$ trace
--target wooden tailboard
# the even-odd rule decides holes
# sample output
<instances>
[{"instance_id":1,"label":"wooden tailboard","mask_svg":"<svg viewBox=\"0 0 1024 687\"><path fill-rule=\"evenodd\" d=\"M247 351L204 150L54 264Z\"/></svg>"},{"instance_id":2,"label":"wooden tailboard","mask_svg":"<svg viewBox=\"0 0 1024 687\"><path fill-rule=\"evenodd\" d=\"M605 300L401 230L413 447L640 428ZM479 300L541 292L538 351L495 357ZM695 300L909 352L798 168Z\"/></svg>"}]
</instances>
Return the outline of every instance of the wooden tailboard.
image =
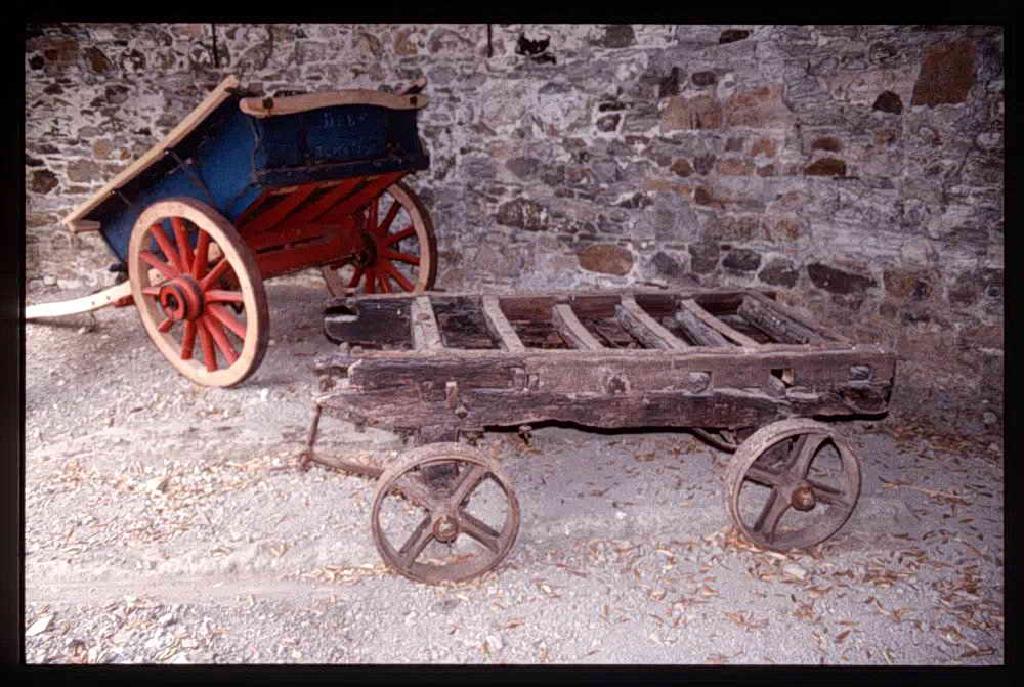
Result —
<instances>
[{"instance_id":1,"label":"wooden tailboard","mask_svg":"<svg viewBox=\"0 0 1024 687\"><path fill-rule=\"evenodd\" d=\"M492 295L449 293L365 296L334 300L325 311L325 334L342 346L339 352L318 358L315 365L326 405L369 425L415 430L429 424L468 429L557 419L602 427L661 426L740 427L789 416L875 415L886 412L895 370L895 354L876 344L856 344L812 324L773 300L769 291L658 291L586 292Z\"/></svg>"}]
</instances>

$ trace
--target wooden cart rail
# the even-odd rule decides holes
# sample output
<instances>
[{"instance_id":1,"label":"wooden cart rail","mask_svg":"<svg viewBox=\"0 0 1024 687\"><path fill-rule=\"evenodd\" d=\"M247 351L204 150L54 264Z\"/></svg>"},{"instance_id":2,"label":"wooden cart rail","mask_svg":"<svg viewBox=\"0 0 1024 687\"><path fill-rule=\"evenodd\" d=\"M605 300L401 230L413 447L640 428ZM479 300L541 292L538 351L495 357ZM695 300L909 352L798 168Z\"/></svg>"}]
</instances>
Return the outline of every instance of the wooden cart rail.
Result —
<instances>
[{"instance_id":1,"label":"wooden cart rail","mask_svg":"<svg viewBox=\"0 0 1024 687\"><path fill-rule=\"evenodd\" d=\"M435 293L416 296L368 296L331 302L325 316L325 335L342 345L342 351L318 359L315 364L325 392L337 387L344 398L362 398L358 405L337 398L366 423L416 429L447 416L463 430L552 419L604 427L655 426L734 427L759 425L768 417L874 414L885 412L894 375L895 355L878 345L853 343L807 322L771 298L771 292L731 291L580 293L492 296Z\"/></svg>"}]
</instances>

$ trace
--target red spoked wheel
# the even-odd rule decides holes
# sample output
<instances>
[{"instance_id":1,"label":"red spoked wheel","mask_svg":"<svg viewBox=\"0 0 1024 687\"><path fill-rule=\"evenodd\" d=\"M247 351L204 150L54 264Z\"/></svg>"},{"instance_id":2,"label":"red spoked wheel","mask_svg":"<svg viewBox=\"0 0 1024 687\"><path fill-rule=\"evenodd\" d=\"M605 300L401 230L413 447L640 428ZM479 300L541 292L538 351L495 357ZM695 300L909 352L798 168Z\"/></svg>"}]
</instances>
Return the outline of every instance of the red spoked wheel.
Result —
<instances>
[{"instance_id":1,"label":"red spoked wheel","mask_svg":"<svg viewBox=\"0 0 1024 687\"><path fill-rule=\"evenodd\" d=\"M437 260L434 230L428 212L414 192L401 181L390 186L364 210L364 227L362 231L362 249L341 263L323 267L322 272L330 293L338 298L357 289L367 293L419 292L431 289L436 278Z\"/></svg>"},{"instance_id":2,"label":"red spoked wheel","mask_svg":"<svg viewBox=\"0 0 1024 687\"><path fill-rule=\"evenodd\" d=\"M146 209L135 223L129 244L128 268L132 294L145 329L158 348L181 374L202 385L226 387L240 383L258 368L267 347L269 315L263 281L253 256L233 226L214 209L195 199L181 198L157 202Z\"/></svg>"}]
</instances>

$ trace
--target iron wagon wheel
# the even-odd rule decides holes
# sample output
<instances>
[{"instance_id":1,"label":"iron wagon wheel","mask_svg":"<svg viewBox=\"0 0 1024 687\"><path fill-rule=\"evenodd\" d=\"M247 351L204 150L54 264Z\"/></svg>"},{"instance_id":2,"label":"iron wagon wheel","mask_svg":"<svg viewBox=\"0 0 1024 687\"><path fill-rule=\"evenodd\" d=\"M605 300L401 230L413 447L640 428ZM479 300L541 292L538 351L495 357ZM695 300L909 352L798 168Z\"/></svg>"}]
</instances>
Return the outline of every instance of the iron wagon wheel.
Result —
<instances>
[{"instance_id":1,"label":"iron wagon wheel","mask_svg":"<svg viewBox=\"0 0 1024 687\"><path fill-rule=\"evenodd\" d=\"M182 375L201 385L225 387L241 383L259 367L267 347L269 313L264 285L255 259L235 228L213 208L192 198L177 198L157 202L145 209L133 226L128 253L128 269L132 295L145 329L160 351Z\"/></svg>"},{"instance_id":2,"label":"iron wagon wheel","mask_svg":"<svg viewBox=\"0 0 1024 687\"><path fill-rule=\"evenodd\" d=\"M397 289L407 292L421 292L433 288L437 269L437 253L435 233L428 211L415 193L404 182L396 182L385 189L381 196L367 207L365 229L362 236L364 249L343 264L323 266L322 271L329 292L336 297L343 296L355 288L368 293L389 293Z\"/></svg>"},{"instance_id":3,"label":"iron wagon wheel","mask_svg":"<svg viewBox=\"0 0 1024 687\"><path fill-rule=\"evenodd\" d=\"M769 424L755 432L740 444L730 462L726 477L726 505L733 523L748 540L763 548L781 552L811 547L826 540L844 525L852 513L859 495L861 479L860 465L846 438L827 425L810 419L794 418Z\"/></svg>"},{"instance_id":4,"label":"iron wagon wheel","mask_svg":"<svg viewBox=\"0 0 1024 687\"><path fill-rule=\"evenodd\" d=\"M451 442L439 442L412 449L380 476L372 508L371 525L375 544L384 561L393 569L411 579L430 584L468 580L494 568L506 558L514 543L519 527L519 503L510 482L495 462L469 447Z\"/></svg>"}]
</instances>

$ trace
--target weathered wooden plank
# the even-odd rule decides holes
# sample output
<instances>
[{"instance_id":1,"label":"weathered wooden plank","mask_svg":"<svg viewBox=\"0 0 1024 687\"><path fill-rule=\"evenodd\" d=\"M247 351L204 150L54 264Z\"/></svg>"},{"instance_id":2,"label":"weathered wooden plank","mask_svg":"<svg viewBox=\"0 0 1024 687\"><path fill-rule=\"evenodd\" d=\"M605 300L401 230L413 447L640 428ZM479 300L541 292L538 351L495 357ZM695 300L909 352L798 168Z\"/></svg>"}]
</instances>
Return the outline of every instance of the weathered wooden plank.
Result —
<instances>
[{"instance_id":1,"label":"weathered wooden plank","mask_svg":"<svg viewBox=\"0 0 1024 687\"><path fill-rule=\"evenodd\" d=\"M737 331L704 309L693 299L683 299L680 304L684 308L710 327L726 337L743 346L756 348L760 345L757 341Z\"/></svg>"},{"instance_id":2,"label":"weathered wooden plank","mask_svg":"<svg viewBox=\"0 0 1024 687\"><path fill-rule=\"evenodd\" d=\"M760 292L752 291L744 295L746 300L753 300L762 304L769 309L786 317L794 323L820 337L820 341L815 343L831 341L850 343L849 339L841 335L827 331L821 327L809 322L784 304L777 301Z\"/></svg>"},{"instance_id":3,"label":"weathered wooden plank","mask_svg":"<svg viewBox=\"0 0 1024 687\"><path fill-rule=\"evenodd\" d=\"M429 297L425 296L418 296L412 301L411 318L412 335L415 349L428 351L439 350L444 348L437 322Z\"/></svg>"},{"instance_id":4,"label":"weathered wooden plank","mask_svg":"<svg viewBox=\"0 0 1024 687\"><path fill-rule=\"evenodd\" d=\"M767 332L776 341L780 343L817 343L823 341L823 337L816 332L789 317L774 307L754 298L746 297L737 310L738 314L752 324Z\"/></svg>"},{"instance_id":5,"label":"weathered wooden plank","mask_svg":"<svg viewBox=\"0 0 1024 687\"><path fill-rule=\"evenodd\" d=\"M496 296L483 296L482 302L483 311L488 328L500 341L505 350L511 352L523 352L525 348L522 342L502 310L499 300Z\"/></svg>"},{"instance_id":6,"label":"weathered wooden plank","mask_svg":"<svg viewBox=\"0 0 1024 687\"><path fill-rule=\"evenodd\" d=\"M895 362L893 354L875 349L859 350L855 349L816 351L801 347L796 351L743 353L736 349L729 351L692 347L686 351L649 351L652 355L641 355L642 350L608 349L598 352L528 350L518 355L502 351L471 351L447 349L427 355L414 351L367 351L357 354L335 353L317 358L314 368L329 375L332 369L347 370L347 379L353 388L393 387L427 382L441 388L448 381L458 381L460 388L542 388L548 391L569 394L598 394L621 388L634 391L697 390L705 388L758 388L768 382L773 370L790 369L794 372L793 390L820 391L857 381L886 382L892 380ZM854 377L853 367L870 368L870 375Z\"/></svg>"},{"instance_id":7,"label":"weathered wooden plank","mask_svg":"<svg viewBox=\"0 0 1024 687\"><path fill-rule=\"evenodd\" d=\"M672 350L685 350L689 346L655 321L646 311L641 308L632 295L625 295L616 309L616 318L623 327L646 346L653 348Z\"/></svg>"},{"instance_id":8,"label":"weathered wooden plank","mask_svg":"<svg viewBox=\"0 0 1024 687\"><path fill-rule=\"evenodd\" d=\"M560 334L576 348L582 350L601 350L605 348L580 321L568 303L559 303L554 305L551 312L551 322Z\"/></svg>"},{"instance_id":9,"label":"weathered wooden plank","mask_svg":"<svg viewBox=\"0 0 1024 687\"><path fill-rule=\"evenodd\" d=\"M324 321L324 333L329 340L335 343L347 343L351 346L378 348L391 346L409 349L413 346L411 327L411 304L410 300L394 301L349 300L339 299L331 302L325 310Z\"/></svg>"},{"instance_id":10,"label":"weathered wooden plank","mask_svg":"<svg viewBox=\"0 0 1024 687\"><path fill-rule=\"evenodd\" d=\"M239 104L241 111L253 117L262 118L299 113L321 108L342 105L374 105L395 110L423 109L428 102L428 97L422 94L406 95L397 95L369 89L348 89L340 91L313 93L276 97L255 96L241 99Z\"/></svg>"},{"instance_id":11,"label":"weathered wooden plank","mask_svg":"<svg viewBox=\"0 0 1024 687\"><path fill-rule=\"evenodd\" d=\"M840 390L831 389L819 394L794 394L778 400L764 394L725 390L717 390L701 393L659 392L605 394L582 397L543 391L476 389L463 391L457 411L442 397L419 397L414 394L397 394L387 389L361 393L348 390L334 394L324 401L324 406L347 419L371 426L400 431L414 431L423 426L439 425L456 426L464 430L479 430L489 427L526 425L547 421L571 422L591 427L614 429L637 427L677 427L736 428L760 426L768 422L790 416L834 416L855 413L875 414L884 410L884 389L876 385L859 389L860 398L854 398Z\"/></svg>"},{"instance_id":12,"label":"weathered wooden plank","mask_svg":"<svg viewBox=\"0 0 1024 687\"><path fill-rule=\"evenodd\" d=\"M709 326L688 310L679 308L674 315L674 319L691 338L700 346L725 347L734 347L731 343L717 331Z\"/></svg>"}]
</instances>

